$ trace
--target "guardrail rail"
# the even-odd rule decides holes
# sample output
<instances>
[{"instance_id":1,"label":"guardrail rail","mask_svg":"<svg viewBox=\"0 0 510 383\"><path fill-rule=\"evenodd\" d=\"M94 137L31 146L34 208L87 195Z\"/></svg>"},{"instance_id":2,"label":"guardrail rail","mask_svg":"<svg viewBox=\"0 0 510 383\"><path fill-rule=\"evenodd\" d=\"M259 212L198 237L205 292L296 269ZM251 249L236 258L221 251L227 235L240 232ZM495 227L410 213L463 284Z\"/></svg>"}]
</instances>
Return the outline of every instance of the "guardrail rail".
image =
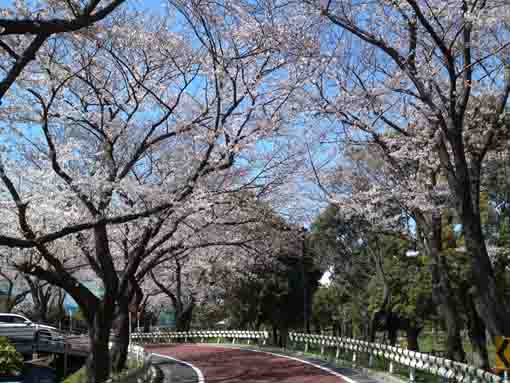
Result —
<instances>
[{"instance_id":1,"label":"guardrail rail","mask_svg":"<svg viewBox=\"0 0 510 383\"><path fill-rule=\"evenodd\" d=\"M221 339L231 339L233 344L237 343L238 340L246 340L249 345L253 339L265 345L269 336L268 331L239 331L205 330L203 331L175 332L169 332L161 331L149 333L131 333L131 341L138 343L172 343L173 341L180 340L186 342L199 339L201 343L206 339L216 338L219 344Z\"/></svg>"},{"instance_id":2,"label":"guardrail rail","mask_svg":"<svg viewBox=\"0 0 510 383\"><path fill-rule=\"evenodd\" d=\"M45 331L35 334L30 334L25 330L21 328L19 329L10 329L9 333L4 335L17 350L18 351L23 354L50 353L58 353L62 354L66 353L75 355L84 356L88 355L89 351L88 342L88 338L83 336L56 336Z\"/></svg>"}]
</instances>

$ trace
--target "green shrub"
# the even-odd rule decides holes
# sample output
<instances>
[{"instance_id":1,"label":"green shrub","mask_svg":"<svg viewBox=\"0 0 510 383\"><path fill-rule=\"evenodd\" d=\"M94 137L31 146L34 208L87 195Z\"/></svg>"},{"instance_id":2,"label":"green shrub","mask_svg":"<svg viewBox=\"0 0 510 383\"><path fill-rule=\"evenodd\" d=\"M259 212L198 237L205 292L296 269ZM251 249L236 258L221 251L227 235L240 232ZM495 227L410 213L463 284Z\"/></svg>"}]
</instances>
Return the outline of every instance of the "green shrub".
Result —
<instances>
[{"instance_id":1,"label":"green shrub","mask_svg":"<svg viewBox=\"0 0 510 383\"><path fill-rule=\"evenodd\" d=\"M6 337L0 337L0 375L17 375L22 371L24 363L23 357L15 348L9 341Z\"/></svg>"}]
</instances>

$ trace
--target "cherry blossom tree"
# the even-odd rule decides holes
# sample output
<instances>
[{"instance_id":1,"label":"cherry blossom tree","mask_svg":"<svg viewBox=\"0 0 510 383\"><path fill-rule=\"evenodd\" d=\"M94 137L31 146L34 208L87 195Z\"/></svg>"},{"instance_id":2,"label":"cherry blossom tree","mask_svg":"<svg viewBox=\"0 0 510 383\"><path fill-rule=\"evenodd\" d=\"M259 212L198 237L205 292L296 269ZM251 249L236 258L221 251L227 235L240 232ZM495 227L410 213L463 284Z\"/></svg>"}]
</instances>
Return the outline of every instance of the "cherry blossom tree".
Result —
<instances>
[{"instance_id":1,"label":"cherry blossom tree","mask_svg":"<svg viewBox=\"0 0 510 383\"><path fill-rule=\"evenodd\" d=\"M36 247L37 257L21 260L17 265L22 271L62 288L77 301L89 325L92 352L88 362L89 380L97 383L106 379L109 371L108 339L117 307L126 312L131 299L139 299L136 273L145 274L166 255L179 250L184 239L175 236L186 220L221 203L220 193L233 187L232 177L227 177L243 149L270 135L284 123L282 117L294 90L278 51L269 52L262 38L246 31L237 33L248 17L241 9L211 8L199 4L174 8L185 17L177 31L164 20L150 22L139 15L128 12L111 21L109 33L99 32L91 39L67 37L53 40L45 48L39 64L12 95L3 111L9 122L7 129L10 146L2 160L0 171L4 194L10 197L1 206L12 223L0 240L5 246ZM101 281L105 295L97 297L81 283L54 248L65 249L69 242L87 266L79 273L89 273ZM216 12L229 16L230 27L219 21ZM20 108L20 100L28 101L33 108Z\"/></svg>"},{"instance_id":2,"label":"cherry blossom tree","mask_svg":"<svg viewBox=\"0 0 510 383\"><path fill-rule=\"evenodd\" d=\"M163 263L160 270L156 269L151 271L151 279L155 286L165 295L169 298L174 309L176 321L176 331L188 331L190 328L194 308L197 303L197 289L204 288L203 284L206 279L207 268L200 268L183 259L177 257L171 262ZM197 257L193 257L194 262Z\"/></svg>"},{"instance_id":3,"label":"cherry blossom tree","mask_svg":"<svg viewBox=\"0 0 510 383\"><path fill-rule=\"evenodd\" d=\"M192 311L195 306L208 299L215 284L224 277L224 273L218 270L230 270L234 273L254 262L258 263L263 262L265 251L271 247L271 243L275 238L274 230L268 230L269 208L257 199L248 199L251 193L240 192L230 197L232 205L215 208L214 212L215 218L210 224L200 226L195 222L191 224L192 231L188 234L179 251L174 252L170 257L162 258L157 266L150 270L150 282L153 286L152 290L158 289L171 300L176 314L176 323L177 329L184 330L189 329L192 318ZM205 216L201 213L199 221L205 221ZM137 275L138 280L146 275ZM191 226L189 221L186 226Z\"/></svg>"},{"instance_id":4,"label":"cherry blossom tree","mask_svg":"<svg viewBox=\"0 0 510 383\"><path fill-rule=\"evenodd\" d=\"M35 7L31 6L29 2L19 1L8 7L3 8L0 16L0 41L3 78L0 82L0 102L8 90L13 86L24 70L36 56L45 43L55 35L65 33L75 32L86 34L86 28L94 27L119 7L125 0L104 1L100 0L91 0L83 3L61 2L49 2L43 6Z\"/></svg>"},{"instance_id":5,"label":"cherry blossom tree","mask_svg":"<svg viewBox=\"0 0 510 383\"><path fill-rule=\"evenodd\" d=\"M323 112L344 128L347 140L368 136L383 152L387 161L397 163L402 158L414 157L434 170L422 181L411 185L411 190L427 187L434 194L447 187L462 223L473 274L474 295L477 311L492 335L509 333L507 307L498 296L491 262L484 240L479 211L480 177L483 161L488 153L508 138L508 119L505 113L510 87L508 72L508 10L501 1L439 1L355 2L347 1L302 2L305 8L316 11L317 22L324 25L324 34L332 38L322 38L326 47L326 62L316 84L316 98ZM412 181L414 174L403 168L404 174ZM432 206L429 201L426 211Z\"/></svg>"}]
</instances>

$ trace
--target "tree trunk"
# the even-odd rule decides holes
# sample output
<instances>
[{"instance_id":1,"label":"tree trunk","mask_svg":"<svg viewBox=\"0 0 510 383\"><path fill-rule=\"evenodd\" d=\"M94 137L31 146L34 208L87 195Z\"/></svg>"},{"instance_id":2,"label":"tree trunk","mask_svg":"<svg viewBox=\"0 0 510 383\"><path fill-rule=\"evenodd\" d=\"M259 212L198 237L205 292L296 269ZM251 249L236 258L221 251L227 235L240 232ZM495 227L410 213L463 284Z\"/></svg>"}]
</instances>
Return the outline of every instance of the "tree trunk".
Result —
<instances>
[{"instance_id":1,"label":"tree trunk","mask_svg":"<svg viewBox=\"0 0 510 383\"><path fill-rule=\"evenodd\" d=\"M116 304L118 296L119 282L110 251L106 225L101 225L94 228L94 237L95 257L101 265L102 273L101 277L104 287L104 291L103 296L93 316L89 315L87 319L89 326L89 333L91 353L87 361L87 373L88 383L102 383L107 380L111 371L111 362L108 344L114 318ZM80 305L81 309L85 308Z\"/></svg>"},{"instance_id":2,"label":"tree trunk","mask_svg":"<svg viewBox=\"0 0 510 383\"><path fill-rule=\"evenodd\" d=\"M273 325L272 328L272 333L273 343L276 347L278 344L278 333L276 325Z\"/></svg>"},{"instance_id":3,"label":"tree trunk","mask_svg":"<svg viewBox=\"0 0 510 383\"><path fill-rule=\"evenodd\" d=\"M62 289L58 288L56 293L53 299L53 304L56 309L55 318L56 321L60 323L61 322L65 319L66 315L64 306L64 302L66 294L65 293Z\"/></svg>"},{"instance_id":4,"label":"tree trunk","mask_svg":"<svg viewBox=\"0 0 510 383\"><path fill-rule=\"evenodd\" d=\"M490 367L487 346L486 327L476 311L472 296L467 296L466 309L466 313L468 317L468 332L473 351L473 358L474 356L473 364L481 369L488 370Z\"/></svg>"},{"instance_id":5,"label":"tree trunk","mask_svg":"<svg viewBox=\"0 0 510 383\"><path fill-rule=\"evenodd\" d=\"M130 315L129 308L130 304L140 310L143 299L143 292L139 284L135 278L130 278L127 284L127 289L119 292L116 316L117 328L118 335L115 340L112 351L112 370L115 372L120 372L125 368L128 355L128 350L130 342L129 338L132 330L130 327Z\"/></svg>"},{"instance_id":6,"label":"tree trunk","mask_svg":"<svg viewBox=\"0 0 510 383\"><path fill-rule=\"evenodd\" d=\"M190 304L183 309L182 308L182 304L177 306L177 307L181 307L181 310L177 309L176 312L176 327L177 331L188 331L190 330L192 318L193 310L195 306L195 305L193 300Z\"/></svg>"},{"instance_id":7,"label":"tree trunk","mask_svg":"<svg viewBox=\"0 0 510 383\"><path fill-rule=\"evenodd\" d=\"M127 306L122 308L122 310L117 317L117 327L118 335L115 339L114 344L112 350L112 370L115 372L120 372L125 368L128 354L129 340L130 329L129 328L129 312Z\"/></svg>"},{"instance_id":8,"label":"tree trunk","mask_svg":"<svg viewBox=\"0 0 510 383\"><path fill-rule=\"evenodd\" d=\"M432 264L432 273L433 293L433 298L438 305L438 310L444 322L447 333L447 358L461 362L465 362L465 355L462 343L461 330L461 321L456 306L455 300L451 294L451 290L445 276L447 274L446 263L443 257L439 257L438 263Z\"/></svg>"},{"instance_id":9,"label":"tree trunk","mask_svg":"<svg viewBox=\"0 0 510 383\"><path fill-rule=\"evenodd\" d=\"M278 346L281 348L285 348L287 347L288 333L288 328L285 326L281 326L279 330L279 334L280 333Z\"/></svg>"},{"instance_id":10,"label":"tree trunk","mask_svg":"<svg viewBox=\"0 0 510 383\"><path fill-rule=\"evenodd\" d=\"M472 158L469 164L467 162L461 128L451 132L448 138L451 144L455 162L455 177L448 177L449 184L455 195L457 211L462 223L466 249L471 259L473 278L475 305L478 316L482 318L487 329L493 337L499 335L510 336L510 310L504 297L498 293L494 272L488 253L483 232L479 207L481 163L484 157Z\"/></svg>"},{"instance_id":11,"label":"tree trunk","mask_svg":"<svg viewBox=\"0 0 510 383\"><path fill-rule=\"evenodd\" d=\"M483 318L484 323L490 334L494 337L498 335L510 336L510 321L506 320L510 316L504 298L498 292L495 280L493 269L488 256L480 223L478 218L463 213L463 224L466 248L472 259L472 266L473 280L475 288L473 294L478 317Z\"/></svg>"},{"instance_id":12,"label":"tree trunk","mask_svg":"<svg viewBox=\"0 0 510 383\"><path fill-rule=\"evenodd\" d=\"M371 318L367 307L363 306L361 310L361 335L363 340L368 341L370 336L371 326Z\"/></svg>"},{"instance_id":13,"label":"tree trunk","mask_svg":"<svg viewBox=\"0 0 510 383\"><path fill-rule=\"evenodd\" d=\"M398 338L398 326L395 325L394 321L390 320L389 321L388 326L387 331L388 329L388 338L390 345L395 346L397 342Z\"/></svg>"},{"instance_id":14,"label":"tree trunk","mask_svg":"<svg viewBox=\"0 0 510 383\"><path fill-rule=\"evenodd\" d=\"M92 324L89 325L89 331L90 349L91 353L86 362L87 380L90 383L103 383L109 378L110 370L110 356L108 344L112 325L113 313L113 308L109 307L105 308L104 302L102 302L101 309L97 311Z\"/></svg>"},{"instance_id":15,"label":"tree trunk","mask_svg":"<svg viewBox=\"0 0 510 383\"><path fill-rule=\"evenodd\" d=\"M408 349L414 351L419 351L419 346L418 339L419 335L422 330L422 328L417 326L409 325L407 329L406 328L407 341Z\"/></svg>"},{"instance_id":16,"label":"tree trunk","mask_svg":"<svg viewBox=\"0 0 510 383\"><path fill-rule=\"evenodd\" d=\"M378 310L374 312L369 324L369 335L368 340L371 342L375 342L378 330L389 331L391 314L392 315L390 306L391 298L391 290L384 270L382 253L377 250L373 251L370 251L380 281L383 285L383 291L382 302Z\"/></svg>"},{"instance_id":17,"label":"tree trunk","mask_svg":"<svg viewBox=\"0 0 510 383\"><path fill-rule=\"evenodd\" d=\"M342 333L343 325L342 321L341 321L336 324L335 323L334 330L334 336L341 337L344 335Z\"/></svg>"},{"instance_id":18,"label":"tree trunk","mask_svg":"<svg viewBox=\"0 0 510 383\"><path fill-rule=\"evenodd\" d=\"M370 327L370 331L369 340L371 342L375 342L376 340L377 331L380 330L388 330L387 319L387 314L384 308L375 312L372 316Z\"/></svg>"},{"instance_id":19,"label":"tree trunk","mask_svg":"<svg viewBox=\"0 0 510 383\"><path fill-rule=\"evenodd\" d=\"M352 320L347 320L344 322L345 326L344 333L346 337L354 338L353 337L354 333Z\"/></svg>"},{"instance_id":20,"label":"tree trunk","mask_svg":"<svg viewBox=\"0 0 510 383\"><path fill-rule=\"evenodd\" d=\"M431 220L429 225L423 217L418 217L425 235L424 242L427 252L431 259L432 293L433 300L438 307L438 311L445 325L447 332L447 358L458 361L465 361L465 355L462 344L461 331L461 321L457 309L456 301L449 283L449 277L447 264L445 258L441 253L442 249L442 229L441 214L439 210L435 210L431 215Z\"/></svg>"}]
</instances>

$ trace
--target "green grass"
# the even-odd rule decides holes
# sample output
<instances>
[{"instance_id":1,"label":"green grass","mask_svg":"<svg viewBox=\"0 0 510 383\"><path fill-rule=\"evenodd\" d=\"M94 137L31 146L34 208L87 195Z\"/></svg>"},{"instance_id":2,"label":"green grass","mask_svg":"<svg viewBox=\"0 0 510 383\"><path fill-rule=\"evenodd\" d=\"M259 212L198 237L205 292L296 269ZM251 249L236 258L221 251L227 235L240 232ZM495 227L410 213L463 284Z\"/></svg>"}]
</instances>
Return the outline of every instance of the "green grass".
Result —
<instances>
[{"instance_id":1,"label":"green grass","mask_svg":"<svg viewBox=\"0 0 510 383\"><path fill-rule=\"evenodd\" d=\"M465 351L468 364L470 363L474 363L474 358L473 349L471 344L468 340L464 339L463 342L464 351ZM489 362L490 366L495 366L496 362L496 350L494 345L490 342L489 341L487 345L489 357Z\"/></svg>"},{"instance_id":2,"label":"green grass","mask_svg":"<svg viewBox=\"0 0 510 383\"><path fill-rule=\"evenodd\" d=\"M82 368L66 378L63 382L64 383L85 383L87 382L86 371L85 367L82 367Z\"/></svg>"},{"instance_id":3,"label":"green grass","mask_svg":"<svg viewBox=\"0 0 510 383\"><path fill-rule=\"evenodd\" d=\"M426 333L420 336L419 339L420 352L445 351L446 349L446 335L442 332L438 332L434 335L429 333ZM470 341L467 337L463 337L463 346L466 356L466 360L467 364L474 364L475 359L473 349ZM493 343L488 340L487 345L490 366L495 366L495 347Z\"/></svg>"}]
</instances>

